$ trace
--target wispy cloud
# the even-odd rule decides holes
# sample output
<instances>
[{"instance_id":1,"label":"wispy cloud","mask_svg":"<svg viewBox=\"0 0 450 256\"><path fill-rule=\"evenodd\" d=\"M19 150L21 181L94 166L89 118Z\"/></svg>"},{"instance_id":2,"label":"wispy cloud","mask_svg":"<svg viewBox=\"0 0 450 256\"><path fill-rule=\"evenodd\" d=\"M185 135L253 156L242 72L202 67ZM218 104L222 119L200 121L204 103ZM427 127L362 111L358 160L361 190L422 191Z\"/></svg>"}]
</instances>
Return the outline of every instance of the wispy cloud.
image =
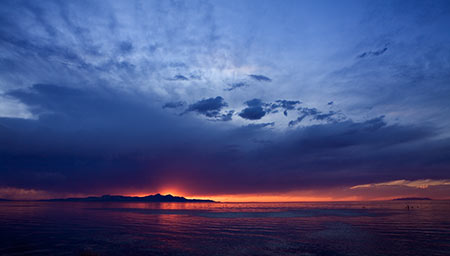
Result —
<instances>
[{"instance_id":1,"label":"wispy cloud","mask_svg":"<svg viewBox=\"0 0 450 256\"><path fill-rule=\"evenodd\" d=\"M263 75L262 75L253 74L249 75L249 77L257 81L262 82L271 82L272 80L272 79L268 77Z\"/></svg>"},{"instance_id":2,"label":"wispy cloud","mask_svg":"<svg viewBox=\"0 0 450 256\"><path fill-rule=\"evenodd\" d=\"M231 91L238 88L244 87L248 87L249 85L247 83L243 82L236 82L238 83L234 83L230 84L230 87L223 90L227 91Z\"/></svg>"},{"instance_id":3,"label":"wispy cloud","mask_svg":"<svg viewBox=\"0 0 450 256\"><path fill-rule=\"evenodd\" d=\"M6 199L19 200L41 199L45 199L52 198L53 195L44 190L28 189L12 187L0 187L0 198Z\"/></svg>"},{"instance_id":4,"label":"wispy cloud","mask_svg":"<svg viewBox=\"0 0 450 256\"><path fill-rule=\"evenodd\" d=\"M186 81L190 80L186 77L182 75L176 75L172 78L170 78L166 80L173 81Z\"/></svg>"},{"instance_id":5,"label":"wispy cloud","mask_svg":"<svg viewBox=\"0 0 450 256\"><path fill-rule=\"evenodd\" d=\"M437 180L429 179L411 180L407 180L401 179L403 180L397 180L385 182L377 183L372 183L360 185L357 185L350 188L351 189L371 188L387 186L399 186L417 188L425 189L431 186L435 186L450 185L450 180L448 179L443 179Z\"/></svg>"},{"instance_id":6,"label":"wispy cloud","mask_svg":"<svg viewBox=\"0 0 450 256\"><path fill-rule=\"evenodd\" d=\"M361 58L370 57L372 56L376 57L374 56L379 56L385 53L388 49L389 48L385 47L383 48L378 50L372 51L370 51L364 52L357 57Z\"/></svg>"},{"instance_id":7,"label":"wispy cloud","mask_svg":"<svg viewBox=\"0 0 450 256\"><path fill-rule=\"evenodd\" d=\"M168 102L164 104L162 108L173 108L171 109L183 107L185 104L186 103L181 101L177 101L175 102Z\"/></svg>"}]
</instances>

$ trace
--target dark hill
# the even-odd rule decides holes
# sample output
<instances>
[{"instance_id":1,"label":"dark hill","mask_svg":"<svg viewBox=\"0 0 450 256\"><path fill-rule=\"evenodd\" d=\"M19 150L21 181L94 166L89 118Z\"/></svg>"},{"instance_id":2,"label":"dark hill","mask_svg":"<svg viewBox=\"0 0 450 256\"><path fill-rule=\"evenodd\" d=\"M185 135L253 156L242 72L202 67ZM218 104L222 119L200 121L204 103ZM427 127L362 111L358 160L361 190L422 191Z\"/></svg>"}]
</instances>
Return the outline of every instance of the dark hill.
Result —
<instances>
[{"instance_id":1,"label":"dark hill","mask_svg":"<svg viewBox=\"0 0 450 256\"><path fill-rule=\"evenodd\" d=\"M41 200L44 201L60 201L83 202L215 202L212 200L189 199L182 197L177 196L156 194L157 195L152 195L141 197L136 197L116 195L104 195L100 197L96 197L74 198L57 199Z\"/></svg>"}]
</instances>

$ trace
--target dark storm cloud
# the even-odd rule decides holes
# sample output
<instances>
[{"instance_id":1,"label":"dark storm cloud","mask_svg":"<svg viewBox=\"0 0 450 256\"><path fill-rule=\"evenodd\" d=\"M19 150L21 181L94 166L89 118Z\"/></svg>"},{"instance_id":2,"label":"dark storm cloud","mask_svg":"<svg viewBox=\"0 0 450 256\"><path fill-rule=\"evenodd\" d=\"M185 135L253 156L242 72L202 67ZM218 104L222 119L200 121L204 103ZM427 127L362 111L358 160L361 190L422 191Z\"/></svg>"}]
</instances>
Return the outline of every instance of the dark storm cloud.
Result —
<instances>
[{"instance_id":1,"label":"dark storm cloud","mask_svg":"<svg viewBox=\"0 0 450 256\"><path fill-rule=\"evenodd\" d=\"M236 151L226 158L232 158L220 169L227 170L230 178L222 177L230 183L234 180L232 176L239 176L241 181L248 184L259 184L254 187L265 187L260 190L284 191L295 190L295 187L310 188L330 187L336 184L344 184L357 183L366 179L389 179L393 168L398 171L394 175L421 177L420 169L425 168L427 159L431 156L434 160L443 158L429 153L425 157L420 154L424 152L419 146L434 134L431 128L423 127L412 127L389 125L381 117L362 122L355 122L349 121L317 125L295 129L281 137L274 137L273 131L264 129L265 125L251 125L240 128L235 133L236 139L250 141L263 141L267 138L272 138L269 143L257 143L256 149L248 152ZM432 143L433 153L449 147L448 143ZM244 186L234 183L236 193L251 192L250 186ZM445 164L433 167L434 172L440 176L445 175ZM413 156L420 157L412 162L403 161ZM226 189L226 185L215 185L217 190ZM408 147L412 151L402 151ZM236 141L231 138L229 142Z\"/></svg>"},{"instance_id":2,"label":"dark storm cloud","mask_svg":"<svg viewBox=\"0 0 450 256\"><path fill-rule=\"evenodd\" d=\"M38 119L34 120L15 118L0 118L0 153L0 164L2 168L0 172L0 186L31 187L39 187L45 190L65 191L90 190L116 188L120 187L116 180L121 180L124 186L132 186L140 177L150 175L149 184L157 185L157 168L165 161L163 156L157 162L152 162L155 156L167 153L185 143L192 145L192 149L206 144L204 139L214 137L215 131L204 131L205 127L194 122L179 122L179 117L171 117L147 104L139 95L125 93L108 89L80 89L48 84L35 84L31 88L10 91L6 95L26 104ZM226 119L230 118L228 112L218 118Z\"/></svg>"},{"instance_id":3,"label":"dark storm cloud","mask_svg":"<svg viewBox=\"0 0 450 256\"><path fill-rule=\"evenodd\" d=\"M127 121L136 122L139 115L145 116L151 114L155 115L160 113L153 111L144 104L139 102L139 97L134 95L120 94L116 91L108 89L100 89L74 88L50 84L36 84L28 89L22 89L9 91L6 95L19 100L28 106L31 112L39 118L39 123L45 124L51 129L59 129L66 128L72 130L96 127L103 127L111 123L116 124L108 130L120 130L120 126L128 126ZM138 130L143 127L138 126L131 128ZM145 109L149 108L148 114ZM151 122L143 120L144 123Z\"/></svg>"},{"instance_id":4,"label":"dark storm cloud","mask_svg":"<svg viewBox=\"0 0 450 256\"><path fill-rule=\"evenodd\" d=\"M266 76L262 75L250 74L249 77L257 81L262 82L271 82L272 80L272 79Z\"/></svg>"},{"instance_id":5,"label":"dark storm cloud","mask_svg":"<svg viewBox=\"0 0 450 256\"><path fill-rule=\"evenodd\" d=\"M368 181L402 178L424 178L423 169L433 170L433 178L444 177L449 163L450 142L430 140L435 135L433 127L390 125L381 117L359 122L347 121L326 123L307 127L294 128L281 135L272 129L274 123L251 124L226 131L215 131L209 126L194 122L180 123L178 119L184 116L167 116L147 105L135 95L119 94L115 91L94 89L78 89L40 83L28 89L10 91L8 95L28 105L38 117L35 121L17 118L0 118L1 158L0 185L27 188L33 188L62 193L71 193L79 191L86 193L100 193L119 192L128 187L139 188L156 188L165 184L178 184L189 192L205 194L269 192L335 186L364 184ZM216 115L225 105L221 96L202 100L189 106L194 111L206 116L210 111L215 118L228 118L232 111ZM249 107L256 107L264 104L261 100L255 99L247 102ZM308 113L317 115L318 111L307 109Z\"/></svg>"}]
</instances>

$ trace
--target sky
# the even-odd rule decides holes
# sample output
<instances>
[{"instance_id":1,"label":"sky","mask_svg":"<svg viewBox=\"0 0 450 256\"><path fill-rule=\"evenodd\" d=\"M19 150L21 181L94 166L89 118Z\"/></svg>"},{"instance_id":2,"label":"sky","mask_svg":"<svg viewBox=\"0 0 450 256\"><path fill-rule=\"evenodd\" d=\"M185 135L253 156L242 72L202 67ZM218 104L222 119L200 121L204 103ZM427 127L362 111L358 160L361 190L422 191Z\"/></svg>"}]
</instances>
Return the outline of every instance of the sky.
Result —
<instances>
[{"instance_id":1,"label":"sky","mask_svg":"<svg viewBox=\"0 0 450 256\"><path fill-rule=\"evenodd\" d=\"M0 198L32 199L110 194L137 195L164 193L229 201L372 200L411 196L450 199L450 1L223 1L6 1L0 1Z\"/></svg>"}]
</instances>

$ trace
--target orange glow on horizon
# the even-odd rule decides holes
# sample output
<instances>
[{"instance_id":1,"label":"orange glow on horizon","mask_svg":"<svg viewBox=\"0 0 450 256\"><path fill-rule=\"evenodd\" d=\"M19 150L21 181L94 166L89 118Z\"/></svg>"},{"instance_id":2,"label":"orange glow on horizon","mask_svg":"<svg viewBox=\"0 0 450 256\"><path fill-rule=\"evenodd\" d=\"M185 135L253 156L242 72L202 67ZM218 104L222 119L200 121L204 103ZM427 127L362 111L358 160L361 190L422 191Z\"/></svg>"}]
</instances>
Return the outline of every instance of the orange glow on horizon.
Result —
<instances>
[{"instance_id":1,"label":"orange glow on horizon","mask_svg":"<svg viewBox=\"0 0 450 256\"><path fill-rule=\"evenodd\" d=\"M336 198L320 196L303 196L281 195L246 195L248 194L241 195L228 195L206 196L195 196L192 198L203 199L210 199L215 201L224 202L306 202L329 201L357 201L362 199L355 197L348 197L336 199Z\"/></svg>"},{"instance_id":2,"label":"orange glow on horizon","mask_svg":"<svg viewBox=\"0 0 450 256\"><path fill-rule=\"evenodd\" d=\"M297 202L332 201L360 201L364 199L362 197L356 196L334 197L322 195L323 196L316 195L312 195L304 196L297 194L242 194L220 195L197 195L188 193L184 193L177 189L165 189L150 193L143 193L129 194L129 196L135 196L142 197L155 194L167 195L170 194L174 196L181 196L190 199L196 199L213 200L219 202ZM391 199L390 197L385 199ZM377 200L383 200L382 198Z\"/></svg>"},{"instance_id":3,"label":"orange glow on horizon","mask_svg":"<svg viewBox=\"0 0 450 256\"><path fill-rule=\"evenodd\" d=\"M218 202L243 202L301 202L326 202L353 201L380 201L391 200L395 198L404 197L421 197L416 195L406 196L399 196L377 197L370 197L366 198L361 196L344 196L340 197L322 196L304 196L282 195L250 195L246 194L224 195L211 195L207 196L203 195L187 195L180 193L166 192L157 192L155 193L133 194L129 194L129 196L135 196L142 197L157 194L166 195L170 194L176 196L184 197L188 199L195 199L212 200ZM442 199L445 200L450 200L448 199Z\"/></svg>"},{"instance_id":4,"label":"orange glow on horizon","mask_svg":"<svg viewBox=\"0 0 450 256\"><path fill-rule=\"evenodd\" d=\"M156 190L150 191L146 190L136 191L130 195L139 197L151 195L158 193L164 195L170 194L174 196L181 196L190 199L208 199L220 202L302 202L347 201L372 201L391 200L396 198L417 197L426 197L439 200L446 200L450 199L447 195L450 190L450 185L440 186L436 186L430 185L426 188L422 186L418 187L405 186L403 183L407 182L411 183L411 181L402 180L402 184L398 185L398 180L395 183L389 182L389 187L383 183L371 185L361 185L350 187L335 187L319 189L284 192L235 194L208 194L192 192L182 186L173 184L164 186ZM423 182L421 180L415 182ZM390 185L391 183L396 185Z\"/></svg>"}]
</instances>

